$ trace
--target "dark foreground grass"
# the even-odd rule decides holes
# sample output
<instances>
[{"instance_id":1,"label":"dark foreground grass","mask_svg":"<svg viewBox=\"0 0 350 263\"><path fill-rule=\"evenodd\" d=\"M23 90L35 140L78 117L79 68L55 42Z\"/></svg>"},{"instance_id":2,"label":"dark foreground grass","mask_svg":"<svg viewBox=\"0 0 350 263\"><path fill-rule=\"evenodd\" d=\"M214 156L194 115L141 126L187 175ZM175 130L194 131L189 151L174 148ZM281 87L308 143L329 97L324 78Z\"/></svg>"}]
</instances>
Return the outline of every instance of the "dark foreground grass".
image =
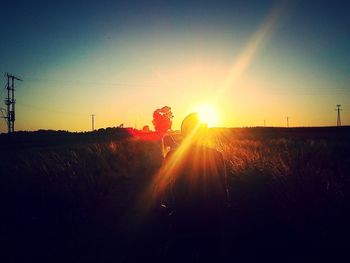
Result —
<instances>
[{"instance_id":1,"label":"dark foreground grass","mask_svg":"<svg viewBox=\"0 0 350 263\"><path fill-rule=\"evenodd\" d=\"M169 262L168 252L172 237L169 229L168 218L155 212L142 213L142 194L161 164L161 149L159 141L147 141L129 137L94 141L35 147L14 147L11 151L11 145L0 151L1 222L2 262L127 262L143 261ZM238 262L257 261L299 262L303 261L314 262L322 260L335 261L349 259L350 207L350 133L348 129L307 129L301 130L228 129L212 131L211 145L223 153L227 166L231 205L227 212L222 229L222 251L220 261Z\"/></svg>"}]
</instances>

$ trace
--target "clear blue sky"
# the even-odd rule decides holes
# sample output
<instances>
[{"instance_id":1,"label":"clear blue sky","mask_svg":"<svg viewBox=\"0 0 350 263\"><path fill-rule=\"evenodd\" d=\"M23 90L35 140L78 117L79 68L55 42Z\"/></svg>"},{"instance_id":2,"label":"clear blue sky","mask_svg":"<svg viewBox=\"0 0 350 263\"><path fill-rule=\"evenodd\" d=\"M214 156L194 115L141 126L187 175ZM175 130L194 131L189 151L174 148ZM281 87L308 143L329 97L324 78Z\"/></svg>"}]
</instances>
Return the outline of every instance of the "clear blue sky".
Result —
<instances>
[{"instance_id":1,"label":"clear blue sky","mask_svg":"<svg viewBox=\"0 0 350 263\"><path fill-rule=\"evenodd\" d=\"M96 114L96 127L115 126L122 123L128 126L150 125L153 110L166 105L173 107L175 129L194 104L209 103L232 67L274 10L281 5L282 1L99 1L70 1L44 2L36 1L9 1L2 3L0 19L0 73L10 72L23 78L16 91L17 107L16 129L25 130L47 129L90 130L90 113ZM285 117L290 115L291 125L302 126L335 125L335 104L343 105L343 123L350 124L350 14L350 4L346 1L300 1L286 2L272 29L258 48L239 80L231 83L218 104L222 126L249 126L262 125L264 120L271 126L285 126ZM6 131L5 122L0 121L0 131ZM0 92L2 108L5 93ZM5 84L5 77L1 81L1 91Z\"/></svg>"}]
</instances>

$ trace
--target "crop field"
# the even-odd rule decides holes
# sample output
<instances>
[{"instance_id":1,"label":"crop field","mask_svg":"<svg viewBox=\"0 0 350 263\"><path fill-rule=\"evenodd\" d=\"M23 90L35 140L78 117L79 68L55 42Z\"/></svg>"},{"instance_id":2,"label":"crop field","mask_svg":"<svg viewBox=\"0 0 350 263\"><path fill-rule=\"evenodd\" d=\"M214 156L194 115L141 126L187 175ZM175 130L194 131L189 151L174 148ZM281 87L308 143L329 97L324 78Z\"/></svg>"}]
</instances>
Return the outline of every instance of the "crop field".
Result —
<instances>
[{"instance_id":1,"label":"crop field","mask_svg":"<svg viewBox=\"0 0 350 263\"><path fill-rule=\"evenodd\" d=\"M74 136L67 134L56 143L50 143L58 138L54 133L39 137L32 134L19 135L22 139L9 138L5 135L0 136L1 241L3 262L19 261L26 262L133 262L140 260L156 262L168 262L170 256L167 252L171 242L168 217L153 210L145 211L144 193L162 163L162 152L161 141L154 136L147 141L147 136L112 136L101 131L85 140L66 139ZM222 228L221 248L222 259L234 262L261 261L265 259L287 262L314 261L320 259L333 260L341 256L346 256L350 248L350 127L331 128L297 128L293 129L273 128L215 129L209 131L209 145L222 153L226 164L230 203ZM78 139L84 135L74 135Z\"/></svg>"}]
</instances>

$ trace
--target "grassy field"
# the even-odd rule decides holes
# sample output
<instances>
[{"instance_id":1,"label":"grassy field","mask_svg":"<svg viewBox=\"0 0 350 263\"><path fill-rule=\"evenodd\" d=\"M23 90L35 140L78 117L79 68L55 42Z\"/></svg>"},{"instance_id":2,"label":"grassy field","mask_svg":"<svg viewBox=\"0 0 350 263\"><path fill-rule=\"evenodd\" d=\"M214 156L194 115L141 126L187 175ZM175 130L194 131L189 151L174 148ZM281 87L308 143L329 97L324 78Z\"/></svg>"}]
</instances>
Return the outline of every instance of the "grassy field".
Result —
<instances>
[{"instance_id":1,"label":"grassy field","mask_svg":"<svg viewBox=\"0 0 350 263\"><path fill-rule=\"evenodd\" d=\"M67 261L82 262L133 262L137 260L167 261L166 249L169 243L169 229L167 218L152 211L146 214L142 210L142 194L162 163L161 141L155 139L147 140L143 137L121 135L120 131L109 130L88 134L62 134L58 137L55 131L40 137L33 134L21 134L14 138L0 135L0 153L1 225L2 257L7 257L6 262L16 261L37 262ZM210 145L223 153L227 167L231 206L226 215L222 233L222 259L233 261L261 261L265 259L288 262L345 257L350 248L349 236L350 230L350 127L337 128L297 128L293 129L273 128L216 129L210 131Z\"/></svg>"}]
</instances>

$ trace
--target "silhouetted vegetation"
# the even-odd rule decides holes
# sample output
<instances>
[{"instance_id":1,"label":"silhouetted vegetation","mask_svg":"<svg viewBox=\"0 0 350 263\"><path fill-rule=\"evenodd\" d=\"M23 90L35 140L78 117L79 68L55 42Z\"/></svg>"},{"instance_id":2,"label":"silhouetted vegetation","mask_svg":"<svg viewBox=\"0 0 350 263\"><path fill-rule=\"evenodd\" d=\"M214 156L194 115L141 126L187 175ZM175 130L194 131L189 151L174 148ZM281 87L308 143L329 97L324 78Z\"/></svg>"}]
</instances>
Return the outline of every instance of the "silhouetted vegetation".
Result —
<instances>
[{"instance_id":1,"label":"silhouetted vegetation","mask_svg":"<svg viewBox=\"0 0 350 263\"><path fill-rule=\"evenodd\" d=\"M159 140L136 136L121 127L87 133L75 133L48 131L24 132L0 136L0 181L2 214L1 219L3 257L10 257L12 261L41 262L134 262L138 260L157 262L168 262L166 249L169 244L169 228L166 216L153 212L146 215L142 212L142 193L161 164L161 146ZM350 248L348 240L350 232L350 127L331 128L298 128L292 129L274 128L212 129L210 145L223 153L227 167L230 192L231 208L227 211L222 237L222 255L229 261L262 261L267 259L280 262L313 261L324 259L336 261L337 257L346 256Z\"/></svg>"},{"instance_id":2,"label":"silhouetted vegetation","mask_svg":"<svg viewBox=\"0 0 350 263\"><path fill-rule=\"evenodd\" d=\"M32 132L24 131L20 131L13 134L0 134L0 143L1 149L7 148L10 149L18 148L20 149L34 147L43 147L59 145L75 144L84 143L95 143L119 139L124 138L131 136L132 129L122 128L112 128L100 129L96 131L90 132L75 132L47 130L40 130Z\"/></svg>"},{"instance_id":3,"label":"silhouetted vegetation","mask_svg":"<svg viewBox=\"0 0 350 263\"><path fill-rule=\"evenodd\" d=\"M164 106L163 108L157 109L153 112L153 120L152 122L156 131L159 132L164 133L170 130L171 131L173 114L170 107L168 106Z\"/></svg>"}]
</instances>

